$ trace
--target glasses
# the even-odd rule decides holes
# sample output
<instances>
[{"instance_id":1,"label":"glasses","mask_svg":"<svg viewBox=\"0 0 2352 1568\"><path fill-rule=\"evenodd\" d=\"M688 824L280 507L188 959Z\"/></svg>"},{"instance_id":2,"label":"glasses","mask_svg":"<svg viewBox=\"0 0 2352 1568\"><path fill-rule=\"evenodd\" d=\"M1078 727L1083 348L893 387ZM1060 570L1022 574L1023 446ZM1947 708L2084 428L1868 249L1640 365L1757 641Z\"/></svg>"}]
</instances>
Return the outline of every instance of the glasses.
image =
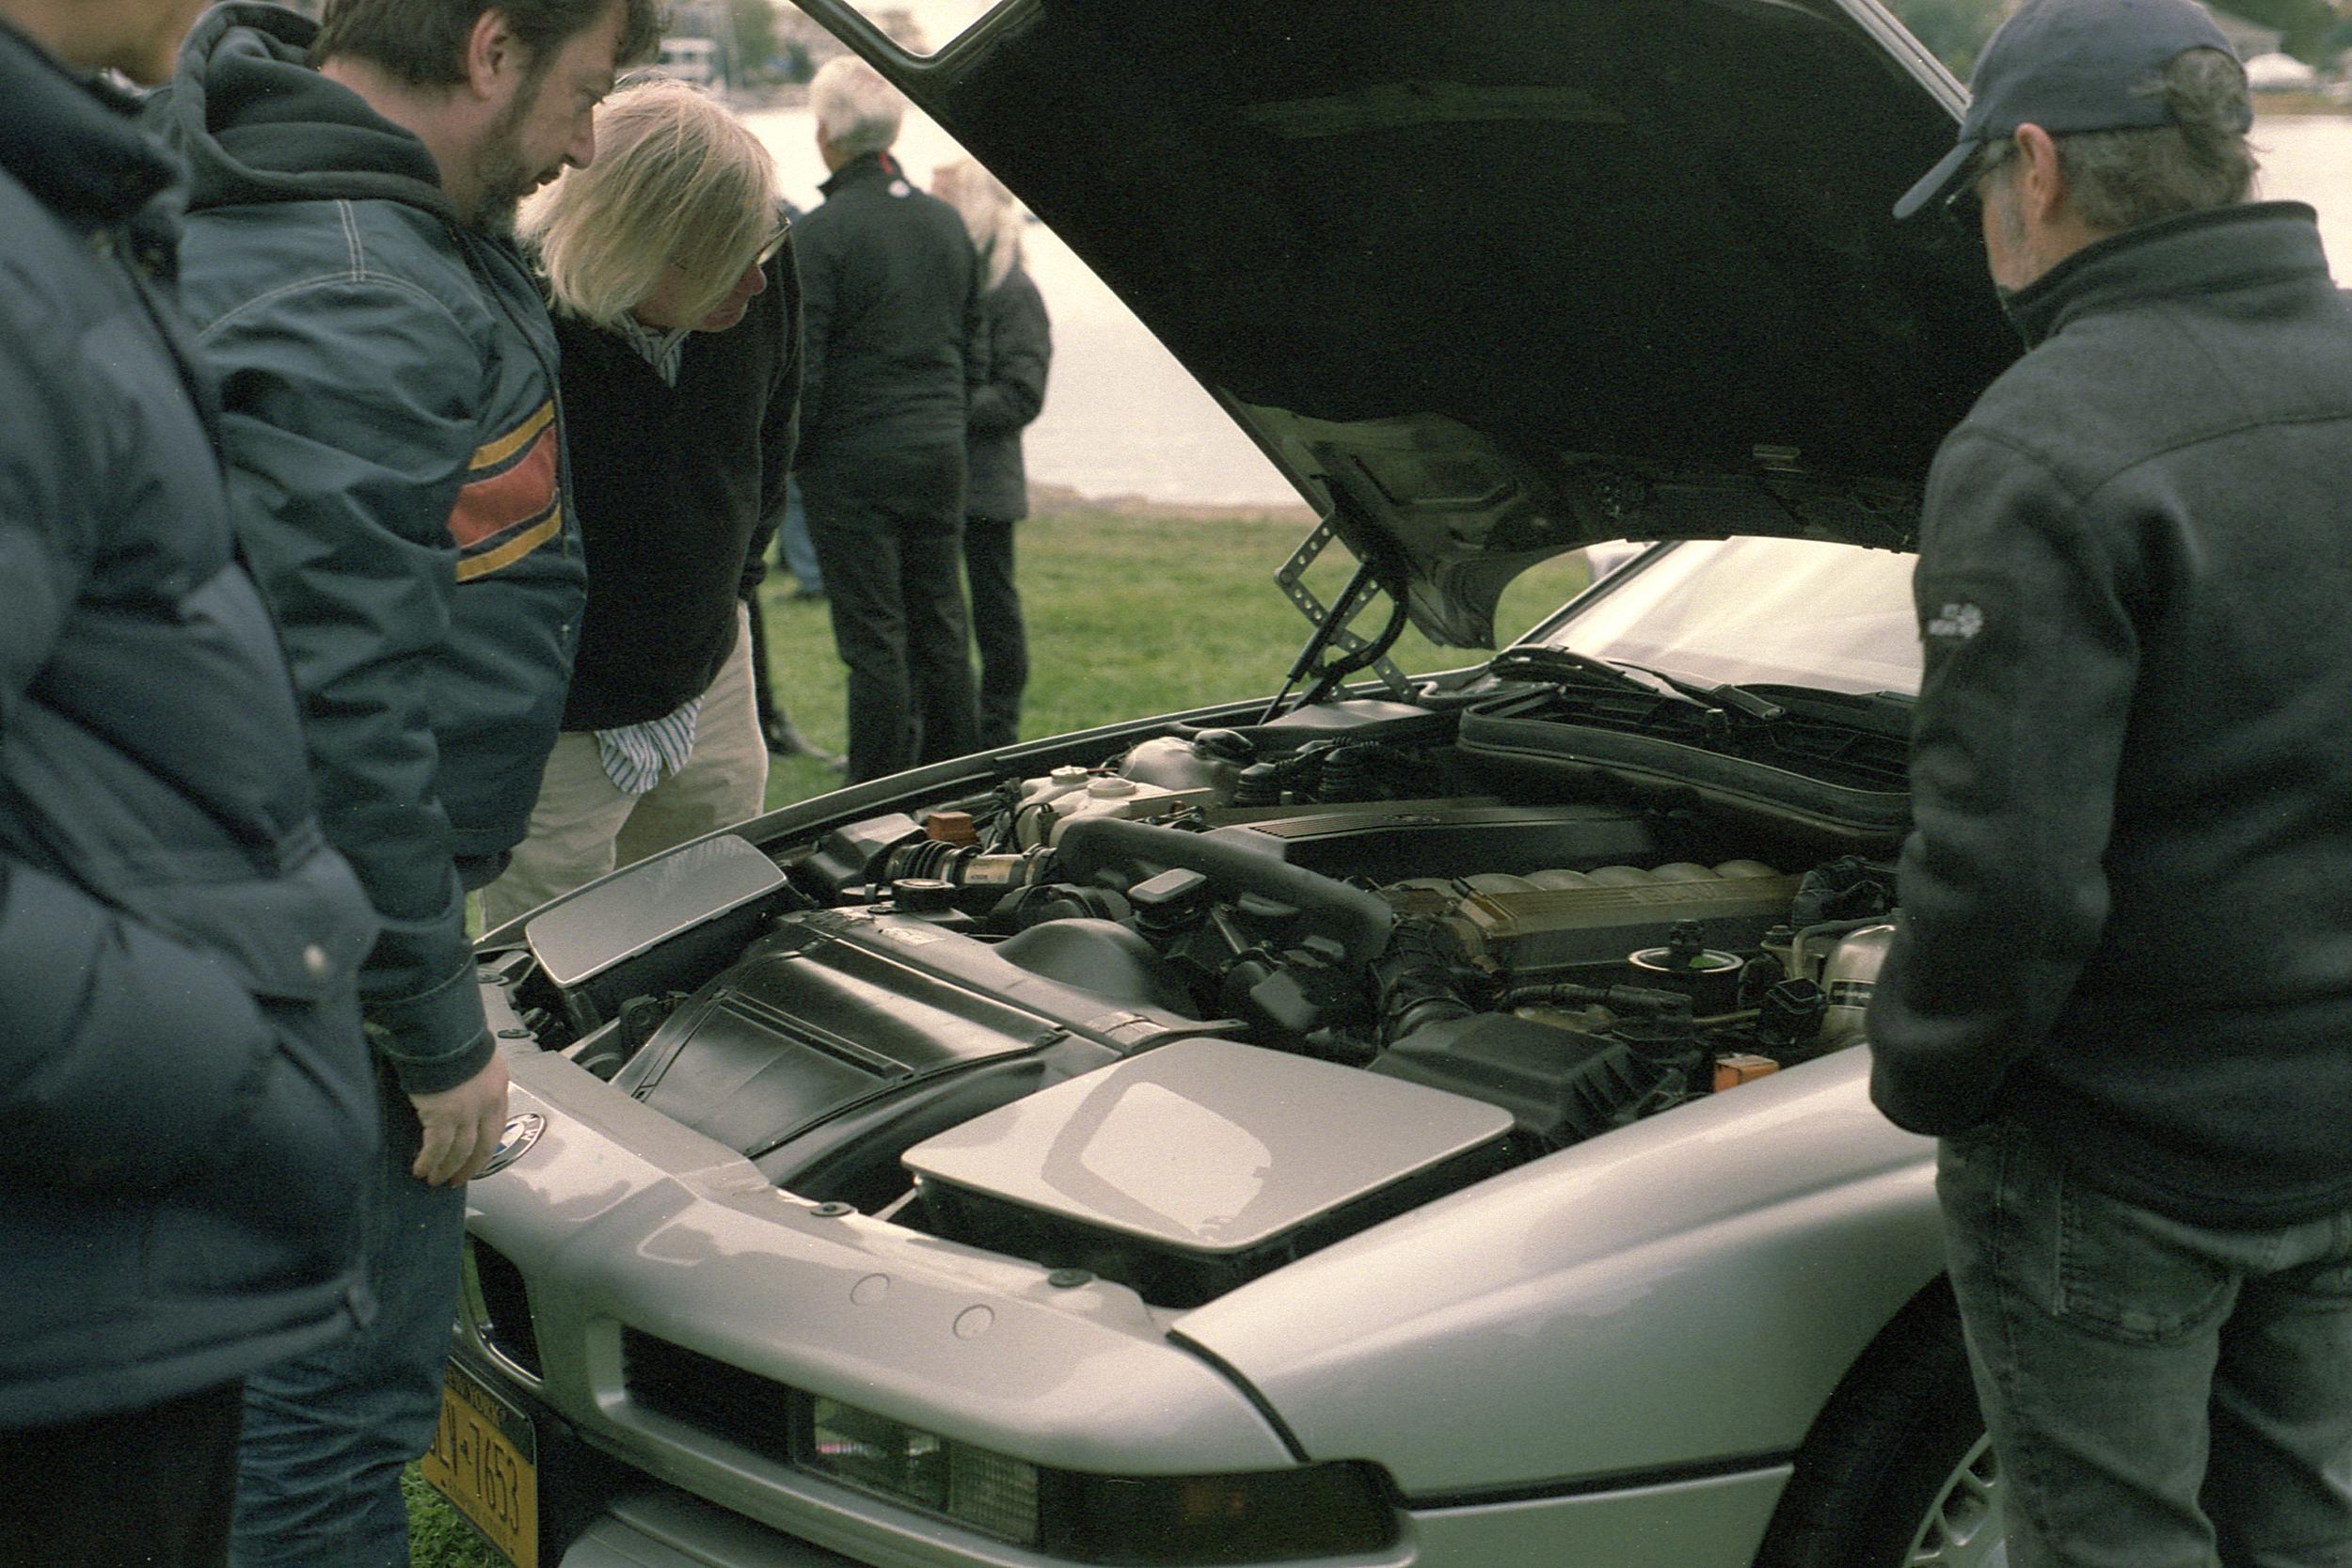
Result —
<instances>
[{"instance_id":1,"label":"glasses","mask_svg":"<svg viewBox=\"0 0 2352 1568\"><path fill-rule=\"evenodd\" d=\"M1988 171L1985 152L1980 146L1963 166L1962 174L1941 204L1947 221L1965 235L1974 237L1981 232L1983 201L1980 186Z\"/></svg>"},{"instance_id":2,"label":"glasses","mask_svg":"<svg viewBox=\"0 0 2352 1568\"><path fill-rule=\"evenodd\" d=\"M789 223L779 223L762 245L756 256L754 265L763 268L775 258L788 241L790 234Z\"/></svg>"}]
</instances>

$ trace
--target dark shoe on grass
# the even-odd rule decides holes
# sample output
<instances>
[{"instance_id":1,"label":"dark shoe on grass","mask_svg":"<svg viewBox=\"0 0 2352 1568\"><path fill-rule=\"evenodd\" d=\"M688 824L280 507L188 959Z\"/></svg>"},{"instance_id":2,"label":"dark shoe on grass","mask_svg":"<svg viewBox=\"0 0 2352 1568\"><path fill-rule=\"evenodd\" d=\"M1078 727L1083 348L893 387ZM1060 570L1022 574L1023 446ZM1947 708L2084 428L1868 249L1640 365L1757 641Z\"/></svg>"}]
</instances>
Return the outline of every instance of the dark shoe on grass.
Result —
<instances>
[{"instance_id":1,"label":"dark shoe on grass","mask_svg":"<svg viewBox=\"0 0 2352 1568\"><path fill-rule=\"evenodd\" d=\"M824 749L806 737L787 716L775 716L763 721L762 733L768 751L773 755L787 757L803 757L817 760L834 767L844 766L846 759Z\"/></svg>"}]
</instances>

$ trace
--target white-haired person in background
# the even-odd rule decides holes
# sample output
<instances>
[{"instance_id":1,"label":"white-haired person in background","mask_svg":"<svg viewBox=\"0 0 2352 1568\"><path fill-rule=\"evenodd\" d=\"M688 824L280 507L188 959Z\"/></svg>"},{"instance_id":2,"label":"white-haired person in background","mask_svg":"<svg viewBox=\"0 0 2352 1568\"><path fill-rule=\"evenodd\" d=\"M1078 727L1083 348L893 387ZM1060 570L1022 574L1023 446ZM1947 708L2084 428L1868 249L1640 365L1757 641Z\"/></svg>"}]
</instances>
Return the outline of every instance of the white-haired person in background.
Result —
<instances>
[{"instance_id":1,"label":"white-haired person in background","mask_svg":"<svg viewBox=\"0 0 2352 1568\"><path fill-rule=\"evenodd\" d=\"M888 150L898 135L905 102L867 63L847 55L825 63L809 85L819 150L830 171L822 204L797 224L795 240L804 294L803 418L797 475L823 579L837 647L848 669L849 774L854 783L972 752L977 739L961 566L966 406L987 364L978 258L954 211L910 182Z\"/></svg>"},{"instance_id":2,"label":"white-haired person in background","mask_svg":"<svg viewBox=\"0 0 2352 1568\"><path fill-rule=\"evenodd\" d=\"M535 249L556 318L574 494L589 562L588 594L570 696L523 843L503 876L485 891L485 921L495 926L609 871L761 811L769 764L755 702L745 593L780 514L792 454L798 391L798 289L771 154L721 103L687 84L657 78L625 87L598 110L596 163L568 172L524 207L519 233Z\"/></svg>"},{"instance_id":3,"label":"white-haired person in background","mask_svg":"<svg viewBox=\"0 0 2352 1568\"><path fill-rule=\"evenodd\" d=\"M974 641L978 657L978 743L983 750L1010 744L1018 738L1021 701L1029 668L1024 616L1015 579L1014 525L1028 513L1022 431L1038 417L1043 403L1052 352L1049 319L1041 295L1022 264L1022 214L1005 185L969 157L935 168L930 190L959 213L981 260L988 334L986 371L968 407L963 544Z\"/></svg>"}]
</instances>

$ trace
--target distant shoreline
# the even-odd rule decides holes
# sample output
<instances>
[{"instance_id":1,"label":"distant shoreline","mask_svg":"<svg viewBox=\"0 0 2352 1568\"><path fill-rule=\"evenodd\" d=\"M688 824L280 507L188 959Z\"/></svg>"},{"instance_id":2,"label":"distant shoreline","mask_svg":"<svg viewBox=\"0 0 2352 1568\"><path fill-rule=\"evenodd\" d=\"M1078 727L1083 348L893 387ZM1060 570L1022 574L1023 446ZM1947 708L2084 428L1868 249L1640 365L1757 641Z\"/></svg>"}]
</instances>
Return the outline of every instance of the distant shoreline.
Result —
<instances>
[{"instance_id":1,"label":"distant shoreline","mask_svg":"<svg viewBox=\"0 0 2352 1568\"><path fill-rule=\"evenodd\" d=\"M2264 118L2341 117L2352 115L2352 103L2333 101L2321 92L2266 92L2254 95L2253 102L2257 121Z\"/></svg>"},{"instance_id":2,"label":"distant shoreline","mask_svg":"<svg viewBox=\"0 0 2352 1568\"><path fill-rule=\"evenodd\" d=\"M1029 487L1029 503L1032 515L1052 515L1084 512L1151 520L1216 520L1259 518L1305 525L1315 521L1315 514L1302 502L1276 503L1195 503L1159 500L1133 493L1108 497L1087 496L1067 484L1032 483Z\"/></svg>"}]
</instances>

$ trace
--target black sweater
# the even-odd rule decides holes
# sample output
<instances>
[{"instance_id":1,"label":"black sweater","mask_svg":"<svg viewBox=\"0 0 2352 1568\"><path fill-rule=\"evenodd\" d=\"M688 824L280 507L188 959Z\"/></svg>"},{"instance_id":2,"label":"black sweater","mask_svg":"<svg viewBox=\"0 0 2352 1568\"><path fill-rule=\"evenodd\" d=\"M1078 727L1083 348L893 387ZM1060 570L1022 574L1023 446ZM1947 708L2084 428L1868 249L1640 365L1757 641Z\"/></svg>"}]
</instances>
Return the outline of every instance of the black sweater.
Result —
<instances>
[{"instance_id":1,"label":"black sweater","mask_svg":"<svg viewBox=\"0 0 2352 1568\"><path fill-rule=\"evenodd\" d=\"M888 154L867 154L844 165L822 184L825 200L796 225L794 242L804 294L803 460L809 468L855 467L865 452L963 446L968 403L986 370L986 317L977 259L961 220L947 204L913 186Z\"/></svg>"},{"instance_id":2,"label":"black sweater","mask_svg":"<svg viewBox=\"0 0 2352 1568\"><path fill-rule=\"evenodd\" d=\"M742 322L724 332L689 334L673 388L625 338L575 319L558 316L562 388L575 499L586 546L589 585L577 664L563 723L567 732L612 728L659 719L707 689L735 647L738 599L781 515L793 448L798 393L799 298L790 246L770 263L768 289L754 298Z\"/></svg>"},{"instance_id":3,"label":"black sweater","mask_svg":"<svg viewBox=\"0 0 2352 1568\"><path fill-rule=\"evenodd\" d=\"M1875 1101L1901 1126L1944 1134L2002 1114L2036 1129L2086 1180L2145 1206L2204 1224L2287 1224L2352 1203L2352 316L2330 280L2311 209L2285 202L2234 207L2144 226L2081 250L2010 301L2032 350L1996 382L1943 446L1931 475L1915 593L1927 655L1913 738L1915 832L1901 861L1902 923L1870 1010Z\"/></svg>"}]
</instances>

